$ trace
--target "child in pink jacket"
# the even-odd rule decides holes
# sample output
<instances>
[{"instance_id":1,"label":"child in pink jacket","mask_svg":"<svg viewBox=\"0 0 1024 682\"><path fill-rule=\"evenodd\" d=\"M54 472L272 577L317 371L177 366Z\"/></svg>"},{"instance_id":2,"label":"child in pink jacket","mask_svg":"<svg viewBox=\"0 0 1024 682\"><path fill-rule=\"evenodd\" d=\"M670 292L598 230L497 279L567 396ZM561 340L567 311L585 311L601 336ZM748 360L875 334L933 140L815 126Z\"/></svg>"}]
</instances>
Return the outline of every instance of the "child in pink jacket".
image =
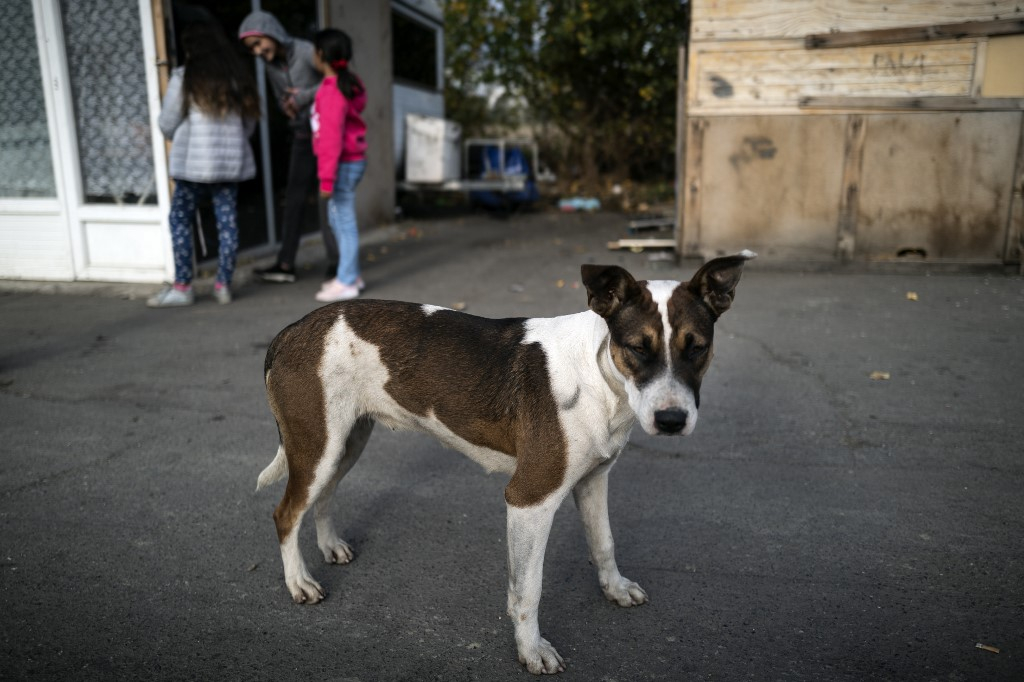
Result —
<instances>
[{"instance_id":1,"label":"child in pink jacket","mask_svg":"<svg viewBox=\"0 0 1024 682\"><path fill-rule=\"evenodd\" d=\"M325 29L314 35L315 66L325 76L316 94L310 117L313 139L313 148L316 155L321 197L327 199L329 223L337 241L340 254L337 276L326 282L314 298L320 302L331 302L355 298L364 287L359 271L358 255L359 239L355 208L355 190L365 171L366 126L360 115L366 107L366 94L362 81L348 68L352 57L351 41L348 35L337 29Z\"/></svg>"}]
</instances>

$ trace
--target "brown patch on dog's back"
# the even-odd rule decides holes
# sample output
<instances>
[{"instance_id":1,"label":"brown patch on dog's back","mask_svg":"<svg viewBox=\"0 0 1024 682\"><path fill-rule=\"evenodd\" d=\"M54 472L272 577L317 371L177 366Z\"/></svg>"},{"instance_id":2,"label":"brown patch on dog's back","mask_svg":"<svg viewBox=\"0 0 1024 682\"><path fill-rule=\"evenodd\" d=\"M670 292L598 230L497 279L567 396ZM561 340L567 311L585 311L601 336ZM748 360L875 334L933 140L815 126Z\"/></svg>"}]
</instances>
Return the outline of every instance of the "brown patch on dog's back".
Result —
<instances>
[{"instance_id":1,"label":"brown patch on dog's back","mask_svg":"<svg viewBox=\"0 0 1024 682\"><path fill-rule=\"evenodd\" d=\"M512 506L528 506L539 502L561 485L566 469L567 447L558 417L558 406L551 389L546 356L539 344L524 344L525 320L521 318L493 320L442 309L427 313L422 306L408 303L361 300L343 304L343 316L358 337L376 346L390 377L383 388L401 407L423 418L430 414L464 441L517 458L515 472L504 494Z\"/></svg>"}]
</instances>

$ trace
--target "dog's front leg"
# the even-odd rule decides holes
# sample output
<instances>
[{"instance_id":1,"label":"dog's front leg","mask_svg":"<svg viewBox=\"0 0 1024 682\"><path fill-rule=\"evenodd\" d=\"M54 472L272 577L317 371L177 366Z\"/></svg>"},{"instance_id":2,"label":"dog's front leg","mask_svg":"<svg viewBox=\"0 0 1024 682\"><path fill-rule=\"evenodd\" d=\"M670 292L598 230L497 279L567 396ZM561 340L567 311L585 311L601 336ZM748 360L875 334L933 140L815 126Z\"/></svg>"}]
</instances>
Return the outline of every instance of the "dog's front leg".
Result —
<instances>
[{"instance_id":1,"label":"dog's front leg","mask_svg":"<svg viewBox=\"0 0 1024 682\"><path fill-rule=\"evenodd\" d=\"M519 508L508 504L507 511L507 523L509 563L508 613L513 622L519 661L533 674L552 674L564 671L564 661L553 646L540 635L538 619L539 604L542 590L542 575L545 550L557 505L549 500L535 506Z\"/></svg>"},{"instance_id":2,"label":"dog's front leg","mask_svg":"<svg viewBox=\"0 0 1024 682\"><path fill-rule=\"evenodd\" d=\"M607 496L608 490L608 475L612 465L604 463L577 483L573 490L575 501L581 515L592 560L597 567L599 583L606 597L624 607L642 604L648 601L648 595L638 584L625 578L620 574L615 560L614 543L609 522Z\"/></svg>"}]
</instances>

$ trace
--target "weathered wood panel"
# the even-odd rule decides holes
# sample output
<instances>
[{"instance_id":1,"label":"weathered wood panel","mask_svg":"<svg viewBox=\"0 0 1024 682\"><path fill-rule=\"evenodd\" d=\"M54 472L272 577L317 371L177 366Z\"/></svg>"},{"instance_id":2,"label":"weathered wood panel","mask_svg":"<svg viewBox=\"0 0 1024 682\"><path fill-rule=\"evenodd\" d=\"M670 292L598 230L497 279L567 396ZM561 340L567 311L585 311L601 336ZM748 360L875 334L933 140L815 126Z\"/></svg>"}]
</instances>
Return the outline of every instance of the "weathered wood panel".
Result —
<instances>
[{"instance_id":1,"label":"weathered wood panel","mask_svg":"<svg viewBox=\"0 0 1024 682\"><path fill-rule=\"evenodd\" d=\"M692 44L688 82L688 114L692 116L731 115L741 113L799 113L801 97L964 97L972 95L978 47L978 41L909 44L897 46L870 46L809 52L799 40Z\"/></svg>"},{"instance_id":2,"label":"weathered wood panel","mask_svg":"<svg viewBox=\"0 0 1024 682\"><path fill-rule=\"evenodd\" d=\"M1020 134L1018 142L1016 169L1012 188L1011 211L1007 233L1005 262L1018 262L1020 274L1024 275L1024 116L1022 116Z\"/></svg>"},{"instance_id":3,"label":"weathered wood panel","mask_svg":"<svg viewBox=\"0 0 1024 682\"><path fill-rule=\"evenodd\" d=\"M859 202L864 143L866 136L866 122L864 117L859 115L851 115L847 118L846 135L844 143L842 189L839 204L839 215L837 227L837 245L836 256L843 261L852 260L855 254L857 213Z\"/></svg>"},{"instance_id":4,"label":"weathered wood panel","mask_svg":"<svg viewBox=\"0 0 1024 682\"><path fill-rule=\"evenodd\" d=\"M803 38L806 34L866 30L1017 18L1024 17L1024 5L1017 0L954 0L947 2L932 0L896 0L889 2L874 0L705 0L692 3L691 36L693 42L712 40L745 40L769 38Z\"/></svg>"},{"instance_id":5,"label":"weathered wood panel","mask_svg":"<svg viewBox=\"0 0 1024 682\"><path fill-rule=\"evenodd\" d=\"M986 61L981 91L983 97L1024 97L1024 35L991 38L987 47Z\"/></svg>"},{"instance_id":6,"label":"weathered wood panel","mask_svg":"<svg viewBox=\"0 0 1024 682\"><path fill-rule=\"evenodd\" d=\"M938 40L961 40L965 38L976 38L1017 34L1024 33L1024 19L1015 18L1006 20L965 22L954 24L936 24L923 26L880 29L864 31L850 31L816 34L811 34L805 37L805 46L809 49L824 49L872 45L890 45L900 43L911 43Z\"/></svg>"},{"instance_id":7,"label":"weathered wood panel","mask_svg":"<svg viewBox=\"0 0 1024 682\"><path fill-rule=\"evenodd\" d=\"M972 111L976 112L989 111L1024 111L1024 98L980 98L944 96L919 98L903 97L802 97L799 104L802 109L826 109L834 113L866 110L881 111L948 111L963 112Z\"/></svg>"},{"instance_id":8,"label":"weathered wood panel","mask_svg":"<svg viewBox=\"0 0 1024 682\"><path fill-rule=\"evenodd\" d=\"M1005 257L1009 216L1013 194L1022 114L1009 112L874 115L867 118L856 226L856 252L858 257L873 260L895 258L901 250L910 249L925 251L929 260L1000 262Z\"/></svg>"},{"instance_id":9,"label":"weathered wood panel","mask_svg":"<svg viewBox=\"0 0 1024 682\"><path fill-rule=\"evenodd\" d=\"M747 247L770 258L810 260L831 260L835 256L847 121L847 116L781 116L773 117L719 117L690 120L686 183L686 219L681 237L682 249L686 255L732 253Z\"/></svg>"}]
</instances>

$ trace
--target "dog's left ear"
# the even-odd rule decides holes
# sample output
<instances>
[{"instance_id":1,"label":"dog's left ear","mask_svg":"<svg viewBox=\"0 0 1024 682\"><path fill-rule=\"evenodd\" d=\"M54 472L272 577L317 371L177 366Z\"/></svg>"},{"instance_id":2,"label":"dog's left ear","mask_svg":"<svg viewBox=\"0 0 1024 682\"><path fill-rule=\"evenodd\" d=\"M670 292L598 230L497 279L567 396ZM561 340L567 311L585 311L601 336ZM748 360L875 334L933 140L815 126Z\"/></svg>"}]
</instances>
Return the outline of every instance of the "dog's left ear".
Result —
<instances>
[{"instance_id":1,"label":"dog's left ear","mask_svg":"<svg viewBox=\"0 0 1024 682\"><path fill-rule=\"evenodd\" d=\"M703 300L713 312L716 318L726 311L731 305L745 262L756 257L755 253L747 249L737 254L713 259L702 266L687 284L688 290L698 298Z\"/></svg>"},{"instance_id":2,"label":"dog's left ear","mask_svg":"<svg viewBox=\"0 0 1024 682\"><path fill-rule=\"evenodd\" d=\"M581 277L588 294L588 304L593 311L604 318L608 318L621 308L623 304L639 292L640 288L635 279L624 269L618 266L588 265L581 265Z\"/></svg>"}]
</instances>

